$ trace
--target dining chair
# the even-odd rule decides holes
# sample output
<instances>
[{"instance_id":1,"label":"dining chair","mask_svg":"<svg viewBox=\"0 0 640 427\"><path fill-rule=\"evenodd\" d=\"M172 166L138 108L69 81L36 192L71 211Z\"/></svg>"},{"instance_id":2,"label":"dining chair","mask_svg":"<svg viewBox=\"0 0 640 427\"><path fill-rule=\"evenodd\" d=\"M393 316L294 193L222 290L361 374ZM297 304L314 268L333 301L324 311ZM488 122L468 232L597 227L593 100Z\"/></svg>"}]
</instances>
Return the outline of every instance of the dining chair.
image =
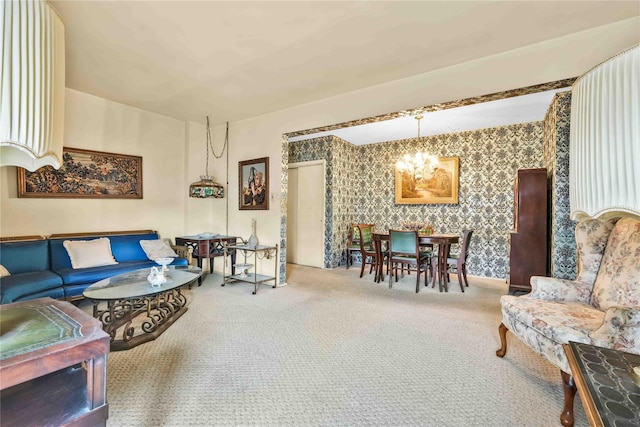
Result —
<instances>
[{"instance_id":1,"label":"dining chair","mask_svg":"<svg viewBox=\"0 0 640 427\"><path fill-rule=\"evenodd\" d=\"M459 282L462 292L464 292L464 287L468 287L466 262L471 239L474 230L468 229L463 231L463 236L462 243L459 254L450 254L447 260L447 274L453 273L457 273ZM464 286L463 287L463 278L464 280Z\"/></svg>"},{"instance_id":2,"label":"dining chair","mask_svg":"<svg viewBox=\"0 0 640 427\"><path fill-rule=\"evenodd\" d=\"M419 293L420 279L420 275L424 272L424 282L426 287L428 272L431 271L431 262L432 252L424 251L420 250L418 231L389 230L389 249L388 260L389 282L389 288L392 288L393 278L395 274L395 281L398 282L398 266L402 266L406 265L408 269L415 268L416 274L416 293Z\"/></svg>"},{"instance_id":3,"label":"dining chair","mask_svg":"<svg viewBox=\"0 0 640 427\"><path fill-rule=\"evenodd\" d=\"M359 230L356 223L352 225L347 238L346 249L346 269L348 269L350 265L353 265L353 252L360 252L360 237Z\"/></svg>"},{"instance_id":4,"label":"dining chair","mask_svg":"<svg viewBox=\"0 0 640 427\"><path fill-rule=\"evenodd\" d=\"M359 243L362 260L361 267L360 278L363 277L365 266L370 263L370 268L369 275L373 271L374 267L377 267L377 255L373 240L374 224L357 224L358 233L360 238ZM385 257L384 252L381 257ZM384 263L384 260L380 261Z\"/></svg>"}]
</instances>

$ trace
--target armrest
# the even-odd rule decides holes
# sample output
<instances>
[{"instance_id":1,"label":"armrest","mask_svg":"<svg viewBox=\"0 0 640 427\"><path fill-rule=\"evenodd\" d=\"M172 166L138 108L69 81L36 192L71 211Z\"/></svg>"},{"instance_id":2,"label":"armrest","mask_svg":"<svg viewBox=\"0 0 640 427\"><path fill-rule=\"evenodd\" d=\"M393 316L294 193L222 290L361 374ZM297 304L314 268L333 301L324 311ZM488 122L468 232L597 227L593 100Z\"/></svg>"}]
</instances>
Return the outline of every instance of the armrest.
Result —
<instances>
[{"instance_id":1,"label":"armrest","mask_svg":"<svg viewBox=\"0 0 640 427\"><path fill-rule=\"evenodd\" d=\"M572 301L589 303L592 290L591 286L580 282L541 276L532 276L530 282L532 290L528 297L541 300L560 301Z\"/></svg>"},{"instance_id":2,"label":"armrest","mask_svg":"<svg viewBox=\"0 0 640 427\"><path fill-rule=\"evenodd\" d=\"M189 265L193 264L192 263L192 258L193 248L191 247L183 246L171 245L171 247L180 257L188 259L187 260Z\"/></svg>"},{"instance_id":3,"label":"armrest","mask_svg":"<svg viewBox=\"0 0 640 427\"><path fill-rule=\"evenodd\" d=\"M612 307L606 310L604 320L602 324L597 330L593 331L589 334L595 344L600 346L628 352L636 354L640 354L640 307Z\"/></svg>"}]
</instances>

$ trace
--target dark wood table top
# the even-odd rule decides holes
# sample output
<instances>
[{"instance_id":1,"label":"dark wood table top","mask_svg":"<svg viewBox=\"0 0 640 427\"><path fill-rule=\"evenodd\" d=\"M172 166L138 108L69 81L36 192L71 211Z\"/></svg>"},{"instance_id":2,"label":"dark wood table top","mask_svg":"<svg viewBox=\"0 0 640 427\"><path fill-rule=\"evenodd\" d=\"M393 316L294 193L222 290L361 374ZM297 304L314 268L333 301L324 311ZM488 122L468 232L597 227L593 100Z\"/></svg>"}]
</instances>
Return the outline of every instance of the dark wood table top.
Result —
<instances>
[{"instance_id":1,"label":"dark wood table top","mask_svg":"<svg viewBox=\"0 0 640 427\"><path fill-rule=\"evenodd\" d=\"M2 357L0 364L1 389L5 389L24 382L109 352L109 337L102 329L100 322L68 302L55 300L47 297L4 305L0 305L0 318ZM36 324L49 325L58 331L55 337L47 331L48 327L33 329Z\"/></svg>"},{"instance_id":2,"label":"dark wood table top","mask_svg":"<svg viewBox=\"0 0 640 427\"><path fill-rule=\"evenodd\" d=\"M434 234L419 234L420 242L431 241L431 243L435 243L442 242L451 244L452 243L457 243L459 240L459 236L456 234L432 233ZM389 231L374 231L373 234L374 238L377 237L383 240L388 240L389 236Z\"/></svg>"},{"instance_id":3,"label":"dark wood table top","mask_svg":"<svg viewBox=\"0 0 640 427\"><path fill-rule=\"evenodd\" d=\"M563 346L569 362L573 377L591 425L596 426L640 426L640 386L635 383L632 372L634 366L640 366L640 355L633 354L577 342L570 342Z\"/></svg>"}]
</instances>

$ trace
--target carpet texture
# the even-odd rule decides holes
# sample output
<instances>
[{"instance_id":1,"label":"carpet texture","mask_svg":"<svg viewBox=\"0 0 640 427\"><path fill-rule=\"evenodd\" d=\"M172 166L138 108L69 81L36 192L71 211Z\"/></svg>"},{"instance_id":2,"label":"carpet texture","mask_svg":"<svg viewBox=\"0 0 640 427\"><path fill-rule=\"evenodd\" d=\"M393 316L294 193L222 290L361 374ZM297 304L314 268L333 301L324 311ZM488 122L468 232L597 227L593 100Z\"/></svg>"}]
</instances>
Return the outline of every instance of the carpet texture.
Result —
<instances>
[{"instance_id":1,"label":"carpet texture","mask_svg":"<svg viewBox=\"0 0 640 427\"><path fill-rule=\"evenodd\" d=\"M499 345L498 327L500 320L499 298L508 287L501 281L470 277L470 287L462 294L455 278L448 293L424 287L415 295L415 275L407 276L388 290L388 283L374 284L371 274L358 279L359 268L327 270L288 265L288 285L274 289L264 284L256 295L250 294L254 285L239 283L222 287L220 275L208 275L201 286L186 292L190 309L158 339L127 351L109 353L108 363L109 426L558 426L563 397L559 370L528 349L510 334L507 355L502 360L494 355ZM589 425L578 395L575 402L576 427Z\"/></svg>"}]
</instances>

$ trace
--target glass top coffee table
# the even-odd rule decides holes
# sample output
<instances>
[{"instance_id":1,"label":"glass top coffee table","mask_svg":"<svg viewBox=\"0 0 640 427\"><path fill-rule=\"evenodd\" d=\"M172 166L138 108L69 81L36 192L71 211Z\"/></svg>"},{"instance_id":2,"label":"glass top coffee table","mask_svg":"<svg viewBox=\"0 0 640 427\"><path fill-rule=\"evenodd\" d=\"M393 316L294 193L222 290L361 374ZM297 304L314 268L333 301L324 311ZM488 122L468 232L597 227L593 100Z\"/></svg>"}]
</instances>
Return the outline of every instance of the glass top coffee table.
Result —
<instances>
[{"instance_id":1,"label":"glass top coffee table","mask_svg":"<svg viewBox=\"0 0 640 427\"><path fill-rule=\"evenodd\" d=\"M187 310L187 299L180 289L195 282L201 275L202 269L188 266L169 266L165 274L167 281L159 286L152 286L147 279L151 268L132 271L104 279L88 287L83 293L84 297L93 302L93 316L102 322L103 330L110 335L112 351L125 350L157 338Z\"/></svg>"}]
</instances>

